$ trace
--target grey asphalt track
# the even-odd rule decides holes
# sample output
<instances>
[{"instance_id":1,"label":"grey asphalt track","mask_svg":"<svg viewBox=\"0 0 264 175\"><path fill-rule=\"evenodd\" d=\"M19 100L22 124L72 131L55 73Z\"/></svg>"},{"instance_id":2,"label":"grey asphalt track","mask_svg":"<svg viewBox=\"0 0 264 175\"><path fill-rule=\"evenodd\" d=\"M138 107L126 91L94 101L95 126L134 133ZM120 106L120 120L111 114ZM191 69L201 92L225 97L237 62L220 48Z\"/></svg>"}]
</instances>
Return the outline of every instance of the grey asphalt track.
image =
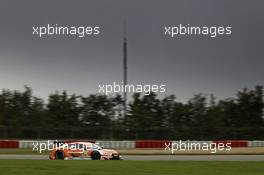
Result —
<instances>
[{"instance_id":1,"label":"grey asphalt track","mask_svg":"<svg viewBox=\"0 0 264 175\"><path fill-rule=\"evenodd\" d=\"M124 160L143 160L141 161L148 160L168 160L189 161L264 161L264 155L124 155L126 156L122 156ZM18 160L48 160L48 156L46 155L28 155L8 154L1 154L0 157L1 160L13 160L11 159Z\"/></svg>"}]
</instances>

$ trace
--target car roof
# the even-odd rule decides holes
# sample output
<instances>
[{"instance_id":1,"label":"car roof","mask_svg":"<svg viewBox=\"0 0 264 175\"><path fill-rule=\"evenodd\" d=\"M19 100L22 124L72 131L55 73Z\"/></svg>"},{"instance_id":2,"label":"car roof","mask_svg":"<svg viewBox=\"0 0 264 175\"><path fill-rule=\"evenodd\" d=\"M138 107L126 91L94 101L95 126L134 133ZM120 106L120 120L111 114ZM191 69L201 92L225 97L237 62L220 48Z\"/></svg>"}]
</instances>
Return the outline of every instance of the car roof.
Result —
<instances>
[{"instance_id":1,"label":"car roof","mask_svg":"<svg viewBox=\"0 0 264 175\"><path fill-rule=\"evenodd\" d=\"M66 144L94 144L91 142L69 142Z\"/></svg>"}]
</instances>

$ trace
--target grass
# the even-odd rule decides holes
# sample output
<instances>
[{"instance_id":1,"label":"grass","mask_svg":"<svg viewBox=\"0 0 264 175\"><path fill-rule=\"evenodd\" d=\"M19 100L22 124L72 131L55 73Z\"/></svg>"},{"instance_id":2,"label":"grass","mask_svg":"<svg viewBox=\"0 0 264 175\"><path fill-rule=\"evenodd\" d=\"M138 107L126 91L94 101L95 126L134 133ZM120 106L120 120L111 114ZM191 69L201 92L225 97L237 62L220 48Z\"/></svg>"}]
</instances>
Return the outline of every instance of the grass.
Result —
<instances>
[{"instance_id":1,"label":"grass","mask_svg":"<svg viewBox=\"0 0 264 175\"><path fill-rule=\"evenodd\" d=\"M164 175L212 175L210 174L217 175L263 175L264 169L264 162L235 162L213 161L208 162L200 161L202 162L190 161L76 161L60 161L38 160L0 160L0 175L44 175L48 174L57 175L101 175L105 174L110 175L151 175L155 174Z\"/></svg>"}]
</instances>

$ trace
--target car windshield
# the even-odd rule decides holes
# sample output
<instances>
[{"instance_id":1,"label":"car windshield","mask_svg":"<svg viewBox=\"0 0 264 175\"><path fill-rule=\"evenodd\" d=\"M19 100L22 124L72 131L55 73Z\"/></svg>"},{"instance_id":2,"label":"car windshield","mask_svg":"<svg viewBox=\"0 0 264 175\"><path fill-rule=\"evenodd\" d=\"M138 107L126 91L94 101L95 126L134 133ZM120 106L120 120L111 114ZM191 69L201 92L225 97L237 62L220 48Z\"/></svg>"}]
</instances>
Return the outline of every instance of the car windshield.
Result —
<instances>
[{"instance_id":1,"label":"car windshield","mask_svg":"<svg viewBox=\"0 0 264 175\"><path fill-rule=\"evenodd\" d=\"M92 144L93 148L94 149L101 150L102 148L96 144Z\"/></svg>"}]
</instances>

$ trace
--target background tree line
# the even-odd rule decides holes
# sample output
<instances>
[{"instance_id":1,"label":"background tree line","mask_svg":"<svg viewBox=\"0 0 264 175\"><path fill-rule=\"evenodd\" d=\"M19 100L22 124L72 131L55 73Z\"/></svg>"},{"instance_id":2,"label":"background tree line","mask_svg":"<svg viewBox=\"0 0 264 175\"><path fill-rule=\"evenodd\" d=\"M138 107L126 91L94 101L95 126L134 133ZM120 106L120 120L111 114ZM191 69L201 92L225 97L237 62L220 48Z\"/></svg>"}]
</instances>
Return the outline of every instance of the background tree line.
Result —
<instances>
[{"instance_id":1,"label":"background tree line","mask_svg":"<svg viewBox=\"0 0 264 175\"><path fill-rule=\"evenodd\" d=\"M238 92L235 98L230 98L222 100L218 100L212 95L208 97L202 94L196 94L185 103L177 101L175 95L170 95L160 99L156 94L144 95L137 93L133 94L132 100L129 103L128 112L126 117L122 117L123 104L122 97L118 95L111 97L99 94L93 94L86 97L69 94L66 91L50 94L46 103L41 99L33 96L32 89L26 86L24 91L18 91L2 90L0 97L0 138L47 139L78 138L95 139L176 139L188 140L239 139L264 139L264 124L263 111L264 107L263 98L263 86L257 86L252 90L244 89Z\"/></svg>"}]
</instances>

